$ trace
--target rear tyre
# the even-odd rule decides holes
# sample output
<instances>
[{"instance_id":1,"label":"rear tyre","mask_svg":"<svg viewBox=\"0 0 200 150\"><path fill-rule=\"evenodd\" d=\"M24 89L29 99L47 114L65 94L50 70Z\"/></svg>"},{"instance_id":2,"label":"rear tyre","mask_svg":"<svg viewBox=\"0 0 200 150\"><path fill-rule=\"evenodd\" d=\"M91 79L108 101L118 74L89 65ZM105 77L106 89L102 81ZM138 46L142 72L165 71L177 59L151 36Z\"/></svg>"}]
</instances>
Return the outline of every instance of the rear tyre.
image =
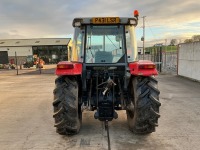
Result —
<instances>
[{"instance_id":1,"label":"rear tyre","mask_svg":"<svg viewBox=\"0 0 200 150\"><path fill-rule=\"evenodd\" d=\"M159 106L160 108L161 104L159 101L159 96L160 92L157 88L157 80L153 77L135 77L131 80L130 85L130 89L129 87L132 99L131 97L131 104L133 109L129 110L127 110L127 117L129 128L129 129L135 133L141 134L145 134L154 132L155 131L155 127L158 126L158 118L160 117L159 112Z\"/></svg>"},{"instance_id":2,"label":"rear tyre","mask_svg":"<svg viewBox=\"0 0 200 150\"><path fill-rule=\"evenodd\" d=\"M54 92L54 102L53 100L54 113L53 117L55 118L55 124L54 126L56 127L57 133L64 135L72 134L76 134L79 132L81 125L82 118L82 114L78 101L78 83L76 79L76 77L70 76L59 76L55 81L55 86L56 84L53 94Z\"/></svg>"}]
</instances>

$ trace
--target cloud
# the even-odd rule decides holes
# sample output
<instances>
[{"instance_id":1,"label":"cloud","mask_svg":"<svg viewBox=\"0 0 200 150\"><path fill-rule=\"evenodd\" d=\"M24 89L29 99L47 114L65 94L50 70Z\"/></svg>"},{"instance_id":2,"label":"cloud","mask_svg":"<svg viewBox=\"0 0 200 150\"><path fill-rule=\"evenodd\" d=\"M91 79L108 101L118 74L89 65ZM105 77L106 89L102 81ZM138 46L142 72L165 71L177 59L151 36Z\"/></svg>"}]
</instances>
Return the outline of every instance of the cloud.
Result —
<instances>
[{"instance_id":1,"label":"cloud","mask_svg":"<svg viewBox=\"0 0 200 150\"><path fill-rule=\"evenodd\" d=\"M15 34L4 32L0 32L0 37L3 37L0 39L24 39L25 37L25 36L17 34Z\"/></svg>"},{"instance_id":2,"label":"cloud","mask_svg":"<svg viewBox=\"0 0 200 150\"><path fill-rule=\"evenodd\" d=\"M1 24L0 33L0 38L18 38L25 37L23 38L50 37L64 37L72 34L73 32L72 22L74 17L82 17L105 16L111 16L132 17L133 9L138 9L140 13L140 17L142 16L146 16L146 20L148 24L147 29L147 40L151 41L159 39L171 38L171 36L177 37L178 35L185 36L189 34L197 33L200 29L195 25L199 25L200 21L199 15L200 13L200 4L195 0L185 1L187 0L164 0L166 1L160 0L143 1L133 0L117 0L113 1L105 0L75 0L71 1L61 0L56 1L54 0L14 0L1 0L0 9L0 26ZM138 28L139 39L142 34L142 29ZM142 27L142 19L140 18L138 27ZM148 31L148 26L151 26L152 31Z\"/></svg>"}]
</instances>

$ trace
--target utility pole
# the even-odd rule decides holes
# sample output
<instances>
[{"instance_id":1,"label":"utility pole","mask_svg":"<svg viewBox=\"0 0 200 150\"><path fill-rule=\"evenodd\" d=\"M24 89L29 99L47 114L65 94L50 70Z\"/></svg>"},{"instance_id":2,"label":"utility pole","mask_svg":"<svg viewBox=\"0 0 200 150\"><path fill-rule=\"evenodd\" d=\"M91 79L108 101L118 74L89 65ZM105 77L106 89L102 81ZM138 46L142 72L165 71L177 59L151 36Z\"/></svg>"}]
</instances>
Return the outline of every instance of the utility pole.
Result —
<instances>
[{"instance_id":1,"label":"utility pole","mask_svg":"<svg viewBox=\"0 0 200 150\"><path fill-rule=\"evenodd\" d=\"M145 18L146 16L141 17L143 18L143 59L144 61L145 49Z\"/></svg>"},{"instance_id":2,"label":"utility pole","mask_svg":"<svg viewBox=\"0 0 200 150\"><path fill-rule=\"evenodd\" d=\"M167 39L165 39L165 57L164 61L165 59L164 66L165 68L166 66L166 62L167 56L166 58L167 50Z\"/></svg>"}]
</instances>

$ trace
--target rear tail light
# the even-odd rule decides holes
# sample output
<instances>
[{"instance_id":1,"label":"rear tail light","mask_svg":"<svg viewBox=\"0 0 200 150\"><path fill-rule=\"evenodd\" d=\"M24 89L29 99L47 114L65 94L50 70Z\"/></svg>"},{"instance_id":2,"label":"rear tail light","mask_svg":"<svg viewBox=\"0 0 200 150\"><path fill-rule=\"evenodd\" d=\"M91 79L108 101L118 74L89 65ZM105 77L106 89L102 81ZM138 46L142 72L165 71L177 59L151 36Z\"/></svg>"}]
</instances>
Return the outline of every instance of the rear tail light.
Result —
<instances>
[{"instance_id":1,"label":"rear tail light","mask_svg":"<svg viewBox=\"0 0 200 150\"><path fill-rule=\"evenodd\" d=\"M58 64L57 67L59 69L73 69L74 68L73 64Z\"/></svg>"},{"instance_id":2,"label":"rear tail light","mask_svg":"<svg viewBox=\"0 0 200 150\"><path fill-rule=\"evenodd\" d=\"M140 64L139 69L155 69L156 68L155 64L150 64L148 65L141 65Z\"/></svg>"}]
</instances>

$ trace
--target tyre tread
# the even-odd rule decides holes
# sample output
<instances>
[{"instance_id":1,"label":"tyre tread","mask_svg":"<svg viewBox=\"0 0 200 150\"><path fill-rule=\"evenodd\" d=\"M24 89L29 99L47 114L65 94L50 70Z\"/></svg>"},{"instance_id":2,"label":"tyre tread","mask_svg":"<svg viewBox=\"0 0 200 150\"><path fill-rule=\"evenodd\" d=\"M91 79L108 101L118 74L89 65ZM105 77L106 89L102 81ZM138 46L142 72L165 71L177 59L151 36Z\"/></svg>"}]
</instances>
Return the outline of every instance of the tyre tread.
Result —
<instances>
[{"instance_id":1,"label":"tyre tread","mask_svg":"<svg viewBox=\"0 0 200 150\"><path fill-rule=\"evenodd\" d=\"M129 118L128 122L131 121L135 122L133 124L129 123L129 127L132 132L139 134L147 134L155 131L155 127L159 126L158 125L158 119L160 116L159 112L159 108L161 105L161 103L159 101L159 96L160 92L156 87L156 86L158 82L154 77L143 77L141 80L141 77L134 77L136 78L132 80L136 82L132 82L132 85L133 89L135 88L136 93L133 93L137 95L135 97L137 98L136 103L134 114L134 118L130 119L130 116L128 118L128 112L127 115L128 119ZM136 83L136 85L133 84Z\"/></svg>"},{"instance_id":2,"label":"tyre tread","mask_svg":"<svg viewBox=\"0 0 200 150\"><path fill-rule=\"evenodd\" d=\"M56 128L57 133L64 135L75 134L79 132L81 123L80 124L81 120L79 119L78 104L78 83L75 78L71 77L63 76L59 77L55 80L55 82L56 86L53 92L54 94L54 100L52 104L54 108L54 112L53 116L55 119L55 123L54 125Z\"/></svg>"}]
</instances>

